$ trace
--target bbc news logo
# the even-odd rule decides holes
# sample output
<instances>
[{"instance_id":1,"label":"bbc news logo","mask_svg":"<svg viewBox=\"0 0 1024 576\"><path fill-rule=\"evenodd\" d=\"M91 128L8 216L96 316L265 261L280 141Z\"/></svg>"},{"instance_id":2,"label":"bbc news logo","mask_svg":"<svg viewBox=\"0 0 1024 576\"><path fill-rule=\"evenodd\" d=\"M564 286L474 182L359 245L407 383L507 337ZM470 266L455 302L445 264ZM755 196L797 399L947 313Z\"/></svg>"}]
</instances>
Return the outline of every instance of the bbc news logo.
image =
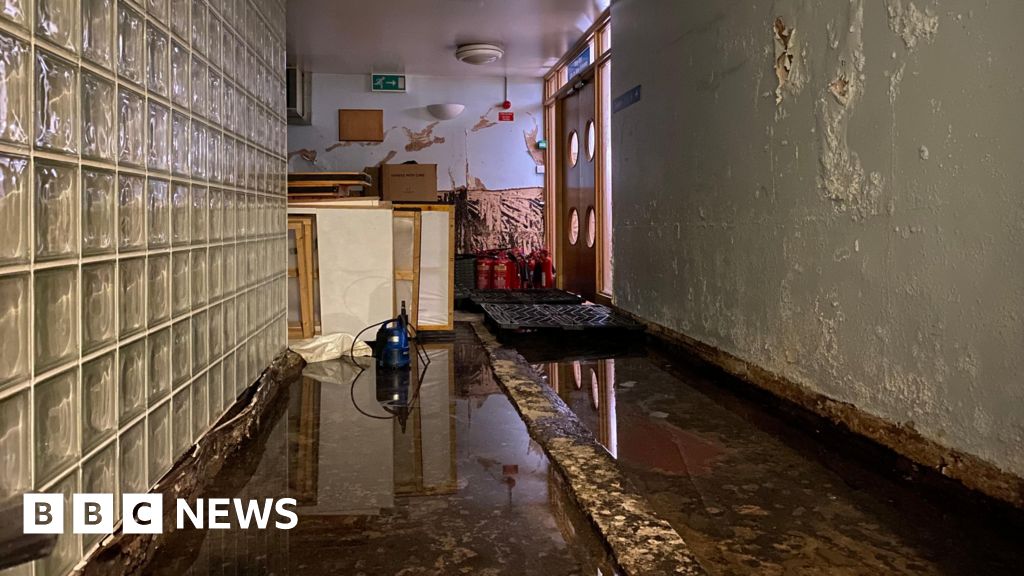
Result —
<instances>
[{"instance_id":1,"label":"bbc news logo","mask_svg":"<svg viewBox=\"0 0 1024 576\"><path fill-rule=\"evenodd\" d=\"M290 530L297 525L298 517L294 510L297 501L291 498L254 500L213 498L196 500L194 504L184 499L177 499L175 506L176 528L181 529L190 527L198 529L232 529L232 515L240 529L267 529L271 524L278 529ZM115 521L114 495L107 493L73 494L71 507L72 531L78 534L107 534L113 532ZM23 533L28 534L60 534L65 532L64 494L30 493L23 496ZM123 494L122 499L122 531L127 534L158 534L163 532L163 496L159 494Z\"/></svg>"}]
</instances>

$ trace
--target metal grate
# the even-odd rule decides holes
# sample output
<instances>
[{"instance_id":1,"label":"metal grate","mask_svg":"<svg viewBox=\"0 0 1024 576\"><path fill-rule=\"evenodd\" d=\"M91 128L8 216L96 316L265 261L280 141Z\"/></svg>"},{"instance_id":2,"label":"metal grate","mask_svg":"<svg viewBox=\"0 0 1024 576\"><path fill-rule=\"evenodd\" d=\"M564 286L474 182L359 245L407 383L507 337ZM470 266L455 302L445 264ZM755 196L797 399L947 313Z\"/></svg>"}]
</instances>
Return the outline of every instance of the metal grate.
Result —
<instances>
[{"instance_id":1,"label":"metal grate","mask_svg":"<svg viewBox=\"0 0 1024 576\"><path fill-rule=\"evenodd\" d=\"M592 329L613 329L642 330L641 325L604 306L592 304L560 305L538 304L502 304L486 303L481 305L488 319L502 329L510 330L533 329L585 330Z\"/></svg>"}]
</instances>

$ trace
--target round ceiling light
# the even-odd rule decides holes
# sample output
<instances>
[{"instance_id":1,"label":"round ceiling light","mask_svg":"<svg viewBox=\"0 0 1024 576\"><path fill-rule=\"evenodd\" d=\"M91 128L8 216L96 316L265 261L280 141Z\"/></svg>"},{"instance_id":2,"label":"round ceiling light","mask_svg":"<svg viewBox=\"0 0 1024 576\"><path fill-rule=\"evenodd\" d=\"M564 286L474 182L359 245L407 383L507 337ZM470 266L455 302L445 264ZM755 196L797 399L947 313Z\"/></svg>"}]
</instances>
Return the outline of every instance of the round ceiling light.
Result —
<instances>
[{"instance_id":1,"label":"round ceiling light","mask_svg":"<svg viewBox=\"0 0 1024 576\"><path fill-rule=\"evenodd\" d=\"M496 61L502 58L504 52L502 48L496 45L483 43L470 44L460 45L457 49L455 55L458 60L465 63L476 65L488 64Z\"/></svg>"}]
</instances>

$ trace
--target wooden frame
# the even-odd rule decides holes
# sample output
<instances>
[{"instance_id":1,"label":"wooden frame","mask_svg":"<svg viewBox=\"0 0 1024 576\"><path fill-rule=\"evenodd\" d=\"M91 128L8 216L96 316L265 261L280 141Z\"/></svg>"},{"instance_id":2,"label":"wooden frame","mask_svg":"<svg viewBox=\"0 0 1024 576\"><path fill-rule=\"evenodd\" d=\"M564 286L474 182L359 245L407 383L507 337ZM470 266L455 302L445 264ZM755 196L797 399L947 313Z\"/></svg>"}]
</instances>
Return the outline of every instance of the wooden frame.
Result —
<instances>
[{"instance_id":1,"label":"wooden frame","mask_svg":"<svg viewBox=\"0 0 1024 576\"><path fill-rule=\"evenodd\" d=\"M448 212L448 237L449 243L448 256L449 262L448 271L449 283L448 292L449 296L448 300L447 321L446 325L436 325L422 326L417 329L424 332L437 331L450 331L454 330L455 250L455 206L450 204L395 204L393 210L397 213L404 210L421 212L440 211Z\"/></svg>"},{"instance_id":2,"label":"wooden frame","mask_svg":"<svg viewBox=\"0 0 1024 576\"><path fill-rule=\"evenodd\" d=\"M412 281L412 302L409 302L409 320L415 331L419 329L418 322L420 275L421 229L421 212L408 210L394 210L393 219L413 219L412 269L400 269L396 260L394 270L393 296L394 312L396 316L400 311L400 304L398 300L398 281Z\"/></svg>"},{"instance_id":3,"label":"wooden frame","mask_svg":"<svg viewBox=\"0 0 1024 576\"><path fill-rule=\"evenodd\" d=\"M562 126L561 101L573 91L567 76L567 65L587 44L592 43L594 48L593 62L579 74L578 78L592 78L595 82L595 128L598 141L594 162L595 172L595 196L593 205L597 216L597 261L595 269L596 300L600 303L612 304L612 284L604 281L606 269L610 265L611 257L607 249L609 245L604 233L605 221L612 216L604 210L604 192L608 177L604 168L605 151L611 143L603 140L604 115L602 67L611 61L610 30L610 10L606 10L552 68L544 77L544 130L549 142L545 159L546 168L545 181L545 214L546 218L545 237L546 245L552 256L557 270L564 270L563 255L558 242L566 223L560 218L562 186L560 158L561 148L559 140ZM564 289L563 274L556 277L556 287Z\"/></svg>"},{"instance_id":4,"label":"wooden frame","mask_svg":"<svg viewBox=\"0 0 1024 576\"><path fill-rule=\"evenodd\" d=\"M314 274L313 249L314 235L313 217L305 216L288 216L288 233L295 233L296 261L296 268L288 268L288 278L297 278L299 293L299 325L289 322L288 327L288 339L302 339L314 337L315 331L313 315L313 306L314 298L313 294Z\"/></svg>"}]
</instances>

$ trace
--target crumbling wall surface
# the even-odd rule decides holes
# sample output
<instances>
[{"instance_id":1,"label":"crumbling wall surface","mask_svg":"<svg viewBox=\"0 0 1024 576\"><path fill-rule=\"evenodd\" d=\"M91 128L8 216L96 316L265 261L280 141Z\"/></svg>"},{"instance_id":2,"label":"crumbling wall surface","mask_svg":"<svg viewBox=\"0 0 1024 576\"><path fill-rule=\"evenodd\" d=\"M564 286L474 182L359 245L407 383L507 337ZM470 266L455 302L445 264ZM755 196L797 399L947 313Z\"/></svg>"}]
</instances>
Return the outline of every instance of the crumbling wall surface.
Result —
<instances>
[{"instance_id":1,"label":"crumbling wall surface","mask_svg":"<svg viewBox=\"0 0 1024 576\"><path fill-rule=\"evenodd\" d=\"M642 84L642 100L613 115L615 299L624 309L769 370L809 389L914 431L950 449L977 456L1014 475L1024 476L1024 300L1024 133L1019 105L1024 92L1024 62L1018 53L1024 2L955 0L778 0L774 2L678 2L670 0L619 0L613 4L614 97Z\"/></svg>"}]
</instances>

